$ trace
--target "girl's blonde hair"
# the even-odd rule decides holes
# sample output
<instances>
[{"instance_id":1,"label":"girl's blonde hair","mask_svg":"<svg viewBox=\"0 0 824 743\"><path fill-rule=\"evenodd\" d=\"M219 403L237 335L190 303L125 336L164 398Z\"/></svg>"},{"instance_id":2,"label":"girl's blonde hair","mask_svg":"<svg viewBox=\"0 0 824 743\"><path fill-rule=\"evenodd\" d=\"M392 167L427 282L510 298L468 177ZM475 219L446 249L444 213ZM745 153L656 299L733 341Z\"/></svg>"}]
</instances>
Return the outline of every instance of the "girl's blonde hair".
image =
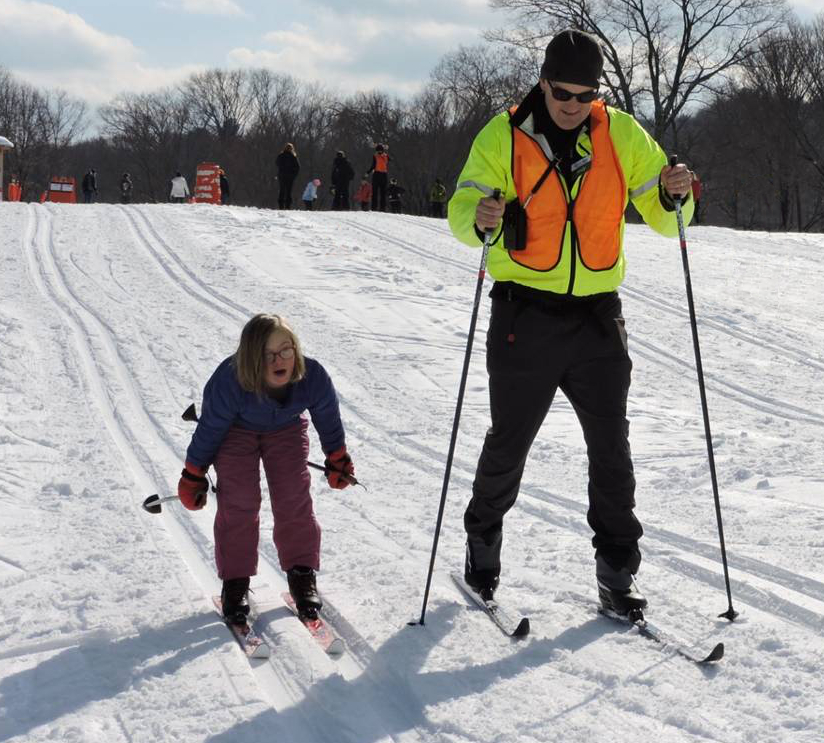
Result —
<instances>
[{"instance_id":1,"label":"girl's blonde hair","mask_svg":"<svg viewBox=\"0 0 824 743\"><path fill-rule=\"evenodd\" d=\"M297 382L305 376L305 360L299 340L294 332L280 316L273 314L257 314L243 328L238 348L234 356L238 380L244 390L264 396L267 391L264 374L266 362L264 354L266 343L273 332L281 331L288 337L295 349L295 361L293 373L290 382Z\"/></svg>"}]
</instances>

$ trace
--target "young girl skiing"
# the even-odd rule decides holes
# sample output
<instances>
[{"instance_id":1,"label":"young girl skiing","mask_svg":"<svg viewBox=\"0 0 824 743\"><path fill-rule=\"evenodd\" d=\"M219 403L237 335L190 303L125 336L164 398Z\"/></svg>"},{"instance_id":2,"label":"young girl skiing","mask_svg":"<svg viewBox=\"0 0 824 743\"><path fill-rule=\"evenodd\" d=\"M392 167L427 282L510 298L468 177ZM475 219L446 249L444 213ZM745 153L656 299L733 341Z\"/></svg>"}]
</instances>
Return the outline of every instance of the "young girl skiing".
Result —
<instances>
[{"instance_id":1,"label":"young girl skiing","mask_svg":"<svg viewBox=\"0 0 824 743\"><path fill-rule=\"evenodd\" d=\"M204 388L201 416L190 443L178 487L178 497L189 511L204 508L208 489L206 471L213 464L217 480L217 510L214 528L217 575L223 580L222 601L225 619L234 624L245 625L249 609L246 598L251 576L257 572L261 496L260 465L262 460L274 516L274 541L282 568L286 571L289 588L301 617L315 618L322 605L316 586L315 571L319 568L320 528L314 513L310 491L308 422L302 413L308 411L326 457L326 477L331 488L342 489L348 486L355 469L347 452L337 395L329 375L317 360L304 356L295 333L279 315L258 314L243 327L237 351L218 366Z\"/></svg>"}]
</instances>

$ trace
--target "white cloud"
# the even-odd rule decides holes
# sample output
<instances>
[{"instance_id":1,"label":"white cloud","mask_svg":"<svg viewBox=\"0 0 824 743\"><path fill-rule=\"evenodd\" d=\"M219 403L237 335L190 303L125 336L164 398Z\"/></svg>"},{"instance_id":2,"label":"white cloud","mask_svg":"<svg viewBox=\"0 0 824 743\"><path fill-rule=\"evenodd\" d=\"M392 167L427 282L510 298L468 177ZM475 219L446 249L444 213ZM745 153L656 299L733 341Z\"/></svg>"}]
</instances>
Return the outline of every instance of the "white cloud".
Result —
<instances>
[{"instance_id":1,"label":"white cloud","mask_svg":"<svg viewBox=\"0 0 824 743\"><path fill-rule=\"evenodd\" d=\"M179 0L179 2L162 2L161 7L179 10L193 14L216 15L228 16L233 15L246 15L239 5L231 0Z\"/></svg>"},{"instance_id":2,"label":"white cloud","mask_svg":"<svg viewBox=\"0 0 824 743\"><path fill-rule=\"evenodd\" d=\"M102 33L87 23L78 14L70 13L51 5L23 0L0 0L0 35L3 39L3 54L6 64L37 68L59 67L77 69L97 67L102 61L116 56L130 58L136 56L136 49L130 41L123 37Z\"/></svg>"},{"instance_id":3,"label":"white cloud","mask_svg":"<svg viewBox=\"0 0 824 743\"><path fill-rule=\"evenodd\" d=\"M431 14L410 16L397 13L355 13L331 8L326 2L310 10L304 9L303 23L292 23L288 28L271 31L263 35L261 48L246 46L231 49L226 58L231 65L242 67L264 67L305 80L316 80L335 90L346 93L376 89L402 96L418 93L441 56L461 44L471 44L479 41L481 28L475 25L430 20Z\"/></svg>"},{"instance_id":4,"label":"white cloud","mask_svg":"<svg viewBox=\"0 0 824 743\"><path fill-rule=\"evenodd\" d=\"M78 15L47 4L25 0L0 0L0 36L3 40L3 58L9 70L19 78L41 88L59 88L78 98L94 104L106 103L121 91L139 92L155 90L179 81L201 68L195 65L166 69L141 64L141 51L129 39L99 31Z\"/></svg>"}]
</instances>

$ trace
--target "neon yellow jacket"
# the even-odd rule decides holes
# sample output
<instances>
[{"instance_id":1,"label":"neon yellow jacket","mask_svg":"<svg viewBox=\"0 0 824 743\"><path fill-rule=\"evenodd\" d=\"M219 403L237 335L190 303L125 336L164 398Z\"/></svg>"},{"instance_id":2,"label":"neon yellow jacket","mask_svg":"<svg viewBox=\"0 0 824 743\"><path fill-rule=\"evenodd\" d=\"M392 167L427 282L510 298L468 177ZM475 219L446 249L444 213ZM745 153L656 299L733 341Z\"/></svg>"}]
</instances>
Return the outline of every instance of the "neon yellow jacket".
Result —
<instances>
[{"instance_id":1,"label":"neon yellow jacket","mask_svg":"<svg viewBox=\"0 0 824 743\"><path fill-rule=\"evenodd\" d=\"M475 213L478 201L498 187L507 203L517 198L511 165L513 138L509 112L505 112L493 118L476 136L464 167L459 176L456 190L448 205L448 219L453 234L462 242L474 248L483 244L475 229ZM667 157L660 147L631 115L608 106L609 132L622 169L628 193L624 194L624 207L630 199L647 224L663 236L676 237L678 233L675 211L667 211L660 201L658 183L661 169L667 164ZM550 292L583 296L616 290L623 280L626 268L623 240L625 223L622 218L620 226L621 249L618 261L609 270L591 271L583 264L573 243L572 230L567 222L560 259L555 267L547 271L536 271L514 262L498 237L501 227L497 229L488 258L488 271L496 281L510 281ZM580 153L593 152L586 127L582 127L577 144ZM688 196L681 207L685 225L691 220L694 208L693 200ZM531 114L518 126L534 139ZM581 183L580 177L573 186L571 197L577 197Z\"/></svg>"}]
</instances>

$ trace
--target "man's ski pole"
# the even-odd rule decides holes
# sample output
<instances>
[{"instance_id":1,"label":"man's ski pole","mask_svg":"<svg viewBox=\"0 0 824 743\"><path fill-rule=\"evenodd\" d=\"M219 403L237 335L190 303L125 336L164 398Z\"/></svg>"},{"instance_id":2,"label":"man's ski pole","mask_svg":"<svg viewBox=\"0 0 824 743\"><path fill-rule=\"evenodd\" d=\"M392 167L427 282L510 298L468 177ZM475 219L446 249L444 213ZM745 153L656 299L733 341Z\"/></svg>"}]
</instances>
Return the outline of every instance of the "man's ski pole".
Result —
<instances>
[{"instance_id":1,"label":"man's ski pole","mask_svg":"<svg viewBox=\"0 0 824 743\"><path fill-rule=\"evenodd\" d=\"M733 607L721 512L708 409L700 351L696 317L690 274L684 224L680 197L673 197L674 201L680 241L681 252L690 317L694 350L707 447L710 472L713 492L723 568L729 608L718 616L732 621L739 615ZM668 164L674 167L677 163L677 156L672 155Z\"/></svg>"},{"instance_id":2,"label":"man's ski pole","mask_svg":"<svg viewBox=\"0 0 824 743\"><path fill-rule=\"evenodd\" d=\"M469 331L451 436L434 536L420 619L409 624L425 625L425 615L444 512L461 411L466 384L482 290L485 277L486 265L492 237L494 233L494 228L489 228L485 233ZM492 196L496 201L500 198L500 189L494 189Z\"/></svg>"}]
</instances>

